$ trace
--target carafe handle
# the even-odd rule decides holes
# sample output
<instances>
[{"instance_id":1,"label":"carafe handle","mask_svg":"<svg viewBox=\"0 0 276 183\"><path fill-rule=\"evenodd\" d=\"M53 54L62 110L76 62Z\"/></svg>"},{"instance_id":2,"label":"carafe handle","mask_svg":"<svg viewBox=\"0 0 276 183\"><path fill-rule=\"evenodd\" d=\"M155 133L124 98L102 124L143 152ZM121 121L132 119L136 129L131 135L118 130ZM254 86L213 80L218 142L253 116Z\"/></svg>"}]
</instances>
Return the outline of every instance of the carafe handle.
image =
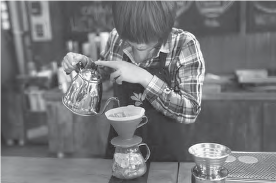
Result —
<instances>
[{"instance_id":1,"label":"carafe handle","mask_svg":"<svg viewBox=\"0 0 276 183\"><path fill-rule=\"evenodd\" d=\"M145 143L141 143L137 145L139 146L138 147L142 146L142 145L146 146L147 150L147 154L145 159L145 163L149 158L151 153L149 148L147 144Z\"/></svg>"},{"instance_id":2,"label":"carafe handle","mask_svg":"<svg viewBox=\"0 0 276 183\"><path fill-rule=\"evenodd\" d=\"M142 122L141 121L137 127L138 128L144 125L148 122L148 118L146 116L142 116L142 121L143 121L144 118L145 120L146 121Z\"/></svg>"}]
</instances>

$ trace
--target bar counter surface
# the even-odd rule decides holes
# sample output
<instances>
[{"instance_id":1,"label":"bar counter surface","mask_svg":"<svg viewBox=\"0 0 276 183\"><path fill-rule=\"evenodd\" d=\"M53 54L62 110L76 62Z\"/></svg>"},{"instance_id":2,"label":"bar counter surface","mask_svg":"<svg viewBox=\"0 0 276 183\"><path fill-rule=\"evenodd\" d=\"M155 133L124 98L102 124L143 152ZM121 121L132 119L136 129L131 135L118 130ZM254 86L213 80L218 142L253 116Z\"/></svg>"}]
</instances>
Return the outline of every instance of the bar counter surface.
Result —
<instances>
[{"instance_id":1,"label":"bar counter surface","mask_svg":"<svg viewBox=\"0 0 276 183\"><path fill-rule=\"evenodd\" d=\"M202 99L205 100L240 100L247 101L245 100L263 101L276 101L276 92L252 92L241 91L237 92L231 92L207 93L203 93L202 95Z\"/></svg>"},{"instance_id":2,"label":"bar counter surface","mask_svg":"<svg viewBox=\"0 0 276 183\"><path fill-rule=\"evenodd\" d=\"M5 157L1 157L1 182L4 183L63 183L74 183L78 182L83 183L117 183L121 182L142 183L142 182L149 183L191 183L191 169L195 164L192 162L185 162L181 163L175 162L152 162L148 164L149 169L142 177L131 180L121 180L111 176L111 170L112 160L108 159L80 158L67 158L63 159L53 158L6 157ZM237 180L232 181L227 179L225 183L233 182L238 183L245 182Z\"/></svg>"}]
</instances>

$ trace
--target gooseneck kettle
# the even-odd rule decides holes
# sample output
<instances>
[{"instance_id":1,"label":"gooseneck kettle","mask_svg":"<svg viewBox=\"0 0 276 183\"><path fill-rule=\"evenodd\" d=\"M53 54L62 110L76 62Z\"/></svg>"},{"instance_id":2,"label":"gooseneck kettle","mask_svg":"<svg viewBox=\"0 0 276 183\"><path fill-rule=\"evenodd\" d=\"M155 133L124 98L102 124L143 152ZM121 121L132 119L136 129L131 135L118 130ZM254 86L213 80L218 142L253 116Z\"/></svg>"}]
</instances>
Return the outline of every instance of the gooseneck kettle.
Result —
<instances>
[{"instance_id":1,"label":"gooseneck kettle","mask_svg":"<svg viewBox=\"0 0 276 183\"><path fill-rule=\"evenodd\" d=\"M70 110L77 115L86 116L100 115L104 113L110 101L116 101L119 107L120 106L118 98L114 97L109 98L106 102L102 110L100 112L103 89L102 86L102 77L98 69L97 65L92 62L91 68L84 68L82 63L80 61L77 65L77 70L78 74L74 77L72 82L70 86L65 94L62 99L62 103Z\"/></svg>"}]
</instances>

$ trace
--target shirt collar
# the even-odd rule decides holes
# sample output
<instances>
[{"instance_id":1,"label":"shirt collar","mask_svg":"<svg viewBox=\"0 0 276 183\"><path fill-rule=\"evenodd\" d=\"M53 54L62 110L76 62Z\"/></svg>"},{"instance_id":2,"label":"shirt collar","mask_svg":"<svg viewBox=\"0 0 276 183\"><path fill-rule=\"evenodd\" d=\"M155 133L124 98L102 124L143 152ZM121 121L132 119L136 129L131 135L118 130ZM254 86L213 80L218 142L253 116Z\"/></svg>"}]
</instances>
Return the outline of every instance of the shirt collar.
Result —
<instances>
[{"instance_id":1,"label":"shirt collar","mask_svg":"<svg viewBox=\"0 0 276 183\"><path fill-rule=\"evenodd\" d=\"M133 55L132 48L128 43L124 42L123 51L126 55L130 58L131 62L137 65L137 64L134 60Z\"/></svg>"},{"instance_id":2,"label":"shirt collar","mask_svg":"<svg viewBox=\"0 0 276 183\"><path fill-rule=\"evenodd\" d=\"M172 48L170 47L172 47L171 42L172 44L173 35L172 31L169 35L167 40L166 43L162 44L161 48L159 52L167 53L171 52Z\"/></svg>"},{"instance_id":3,"label":"shirt collar","mask_svg":"<svg viewBox=\"0 0 276 183\"><path fill-rule=\"evenodd\" d=\"M170 52L170 45L168 43L167 41L164 45L163 43L159 51L159 52L168 53Z\"/></svg>"},{"instance_id":4,"label":"shirt collar","mask_svg":"<svg viewBox=\"0 0 276 183\"><path fill-rule=\"evenodd\" d=\"M165 42L167 43L162 44L160 49L157 51L156 52L154 55L155 55L154 58L155 58L159 57L160 53L160 52L168 54L170 52L171 48L170 44L169 43L170 41Z\"/></svg>"}]
</instances>

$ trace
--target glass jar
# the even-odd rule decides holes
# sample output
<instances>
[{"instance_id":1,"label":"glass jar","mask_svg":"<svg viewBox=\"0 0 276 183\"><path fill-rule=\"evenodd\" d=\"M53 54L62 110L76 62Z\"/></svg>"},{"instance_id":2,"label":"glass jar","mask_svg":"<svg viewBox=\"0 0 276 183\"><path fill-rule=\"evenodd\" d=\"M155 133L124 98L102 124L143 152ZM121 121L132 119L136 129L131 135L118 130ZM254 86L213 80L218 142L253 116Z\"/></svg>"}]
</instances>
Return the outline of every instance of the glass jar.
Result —
<instances>
[{"instance_id":1,"label":"glass jar","mask_svg":"<svg viewBox=\"0 0 276 183\"><path fill-rule=\"evenodd\" d=\"M144 143L140 143L140 144L129 147L124 147L114 146L116 147L113 159L112 170L112 175L118 178L123 179L133 179L141 176L145 173L147 169L146 162L150 156L150 151L148 146ZM143 145L146 146L147 150L147 154L145 160L141 153L139 147Z\"/></svg>"}]
</instances>

